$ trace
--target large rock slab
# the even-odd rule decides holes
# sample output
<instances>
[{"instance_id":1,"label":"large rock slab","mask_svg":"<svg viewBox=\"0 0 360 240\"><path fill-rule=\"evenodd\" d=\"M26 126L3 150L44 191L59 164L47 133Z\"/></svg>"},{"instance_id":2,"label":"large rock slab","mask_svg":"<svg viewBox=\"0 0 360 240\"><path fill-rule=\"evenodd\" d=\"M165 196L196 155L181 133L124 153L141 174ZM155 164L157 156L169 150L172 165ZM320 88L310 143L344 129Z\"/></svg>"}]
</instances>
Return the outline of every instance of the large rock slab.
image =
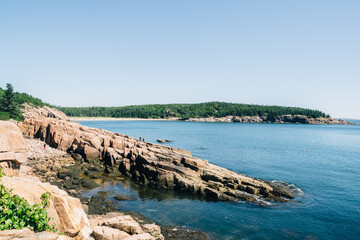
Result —
<instances>
[{"instance_id":1,"label":"large rock slab","mask_svg":"<svg viewBox=\"0 0 360 240\"><path fill-rule=\"evenodd\" d=\"M25 144L23 137L21 132L15 123L10 121L0 121L0 152L7 152L11 151L18 152L23 152Z\"/></svg>"},{"instance_id":2,"label":"large rock slab","mask_svg":"<svg viewBox=\"0 0 360 240\"><path fill-rule=\"evenodd\" d=\"M164 240L164 238L162 234L161 235L161 230L160 226L159 226L154 223L150 224L146 224L142 225L142 228L145 233L148 233L156 239L159 240Z\"/></svg>"},{"instance_id":3,"label":"large rock slab","mask_svg":"<svg viewBox=\"0 0 360 240\"><path fill-rule=\"evenodd\" d=\"M105 226L96 226L94 229L94 234L95 240L119 240L124 239L129 237L131 236L127 233L123 231L109 227Z\"/></svg>"},{"instance_id":4,"label":"large rock slab","mask_svg":"<svg viewBox=\"0 0 360 240\"><path fill-rule=\"evenodd\" d=\"M18 176L20 167L21 164L26 161L26 157L25 153L26 151L25 146L25 142L22 133L16 124L10 121L0 121L0 167L5 174L11 176Z\"/></svg>"},{"instance_id":5,"label":"large rock slab","mask_svg":"<svg viewBox=\"0 0 360 240\"><path fill-rule=\"evenodd\" d=\"M95 240L102 239L106 235L110 240L112 237L112 235L116 235L122 232L121 237L125 237L123 238L133 237L129 239L144 239L164 240L160 227L154 223L144 222L144 220L133 217L120 212L110 212L103 215L89 215L90 226L94 229Z\"/></svg>"},{"instance_id":6,"label":"large rock slab","mask_svg":"<svg viewBox=\"0 0 360 240\"><path fill-rule=\"evenodd\" d=\"M50 205L48 209L48 216L52 219L51 223L55 223L58 227L59 232L63 232L68 236L78 239L87 239L91 232L89 221L83 209L79 199L71 197L64 191L59 189L59 188L48 183L43 183L24 178L16 177L10 177L4 176L2 179L2 183L7 189L12 189L12 193L25 198L30 204L41 203L41 195L46 192L50 192L51 196Z\"/></svg>"},{"instance_id":7,"label":"large rock slab","mask_svg":"<svg viewBox=\"0 0 360 240\"><path fill-rule=\"evenodd\" d=\"M103 222L103 225L106 226L118 229L122 231L126 232L130 234L137 234L144 233L142 229L138 223L131 217L126 215L122 216L118 216L113 218L107 219Z\"/></svg>"}]
</instances>

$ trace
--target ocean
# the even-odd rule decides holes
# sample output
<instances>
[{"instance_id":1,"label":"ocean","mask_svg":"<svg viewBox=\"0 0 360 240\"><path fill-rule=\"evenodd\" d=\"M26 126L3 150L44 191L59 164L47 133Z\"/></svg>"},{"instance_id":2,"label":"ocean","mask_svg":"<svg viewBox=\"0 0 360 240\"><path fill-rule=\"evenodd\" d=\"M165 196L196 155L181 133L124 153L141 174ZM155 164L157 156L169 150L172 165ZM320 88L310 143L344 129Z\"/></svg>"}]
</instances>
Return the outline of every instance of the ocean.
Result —
<instances>
[{"instance_id":1,"label":"ocean","mask_svg":"<svg viewBox=\"0 0 360 240\"><path fill-rule=\"evenodd\" d=\"M162 225L174 225L203 230L215 239L225 240L236 239L302 239L306 240L319 239L335 240L342 239L360 239L360 125L310 125L288 124L226 123L211 123L172 121L80 121L83 125L121 133L137 138L144 137L146 141L156 143L156 139L167 139L172 140L166 145L191 151L194 156L207 160L212 163L249 176L271 181L282 181L297 190L297 196L293 201L286 203L270 203L263 205L246 202L220 202L206 201L190 194L167 190L147 188L138 185L128 180L110 183L82 194L90 196L100 191L110 191L109 198L119 210L137 212ZM131 200L119 201L114 199L114 195L127 195Z\"/></svg>"}]
</instances>

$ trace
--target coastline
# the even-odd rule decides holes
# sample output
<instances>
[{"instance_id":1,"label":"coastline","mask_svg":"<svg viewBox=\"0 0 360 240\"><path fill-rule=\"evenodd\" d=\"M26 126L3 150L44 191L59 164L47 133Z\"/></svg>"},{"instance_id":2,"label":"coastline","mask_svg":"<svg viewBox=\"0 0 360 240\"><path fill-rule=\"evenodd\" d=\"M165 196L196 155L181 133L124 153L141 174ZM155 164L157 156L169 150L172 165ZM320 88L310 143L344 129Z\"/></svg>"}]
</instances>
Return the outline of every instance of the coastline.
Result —
<instances>
[{"instance_id":1,"label":"coastline","mask_svg":"<svg viewBox=\"0 0 360 240\"><path fill-rule=\"evenodd\" d=\"M211 240L212 236L199 229L194 229L179 225L158 224L141 214L136 212L119 210L114 207L113 203L105 201L109 194L109 191L100 191L92 197L85 197L81 195L81 192L99 187L107 182L120 181L126 178L120 174L114 174L111 176L105 176L100 174L106 169L95 161L82 164L77 160L73 159L67 152L53 148L47 144L44 150L42 140L32 138L25 138L27 149L28 167L35 178L44 183L48 182L66 192L69 196L79 200L86 215L89 220L91 229L95 231L95 227L102 221L106 220L125 215L128 220L130 216L131 225L139 226L143 229L148 229L153 238L145 238L149 240ZM96 180L88 177L80 177L79 173L86 175L85 172L89 170L88 166L92 166L92 174L97 175ZM120 193L116 195L119 199L118 201L131 200L127 196ZM131 240L142 240L135 235ZM90 238L96 240L104 238ZM76 179L80 179L76 184ZM54 159L56 165L54 166Z\"/></svg>"},{"instance_id":2,"label":"coastline","mask_svg":"<svg viewBox=\"0 0 360 240\"><path fill-rule=\"evenodd\" d=\"M36 199L40 199L45 190L51 194L49 205L46 210L50 223L56 225L54 233L42 230L37 231L29 228L6 229L0 230L0 239L61 239L65 240L76 239L89 239L98 240L111 239L144 240L211 240L211 236L199 229L193 229L185 226L161 225L155 223L141 214L129 211L122 211L113 206L111 202L105 200L110 192L100 190L97 195L90 198L82 196L80 192L95 188L107 181L121 180L125 177L119 173L103 175L105 168L98 160L82 163L64 150L57 149L37 138L24 137L19 127L20 122L0 121L0 130L3 130L1 135L2 149L6 151L0 157L2 163L1 168L6 175L1 176L2 185L31 204L37 203ZM84 173L89 171L91 166L91 172L97 176L98 182ZM120 201L126 200L126 196L119 195Z\"/></svg>"},{"instance_id":3,"label":"coastline","mask_svg":"<svg viewBox=\"0 0 360 240\"><path fill-rule=\"evenodd\" d=\"M306 116L298 115L283 115L273 118L269 118L265 116L245 116L241 117L237 116L230 116L215 118L217 117L197 118L190 118L184 119L176 117L155 119L153 118L126 118L104 117L65 117L68 119L75 122L84 121L176 121L199 122L207 122L214 123L218 122L225 123L263 123L293 124L313 124L336 125L356 125L356 123L351 122L344 119L332 118L310 118Z\"/></svg>"},{"instance_id":4,"label":"coastline","mask_svg":"<svg viewBox=\"0 0 360 240\"><path fill-rule=\"evenodd\" d=\"M101 162L107 173L117 173L131 178L140 184L167 189L177 189L217 201L232 201L238 199L257 202L257 198L251 194L261 196L265 198L280 202L289 201L294 198L292 192L287 189L275 185L269 182L248 177L210 163L206 160L196 158L188 151L167 146L140 141L122 134L106 131L101 129L85 127L78 123L68 120L65 114L58 116L52 112L48 112L44 109L28 108L30 118L26 118L19 126L24 136L32 138L41 138L48 144L73 155L75 159L83 159L87 161L103 159ZM51 115L52 117L45 117Z\"/></svg>"}]
</instances>

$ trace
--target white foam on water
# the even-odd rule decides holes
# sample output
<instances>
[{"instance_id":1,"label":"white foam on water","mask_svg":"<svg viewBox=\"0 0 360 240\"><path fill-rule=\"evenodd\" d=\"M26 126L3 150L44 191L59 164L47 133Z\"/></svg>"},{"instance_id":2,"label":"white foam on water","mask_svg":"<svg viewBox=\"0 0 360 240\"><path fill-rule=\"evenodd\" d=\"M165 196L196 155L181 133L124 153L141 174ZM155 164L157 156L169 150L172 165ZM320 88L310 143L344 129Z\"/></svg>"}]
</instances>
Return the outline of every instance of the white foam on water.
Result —
<instances>
[{"instance_id":1,"label":"white foam on water","mask_svg":"<svg viewBox=\"0 0 360 240\"><path fill-rule=\"evenodd\" d=\"M273 179L272 183L279 187L285 188L286 190L291 192L295 197L299 197L304 195L304 193L301 189L297 187L293 184L287 183L282 181L274 180ZM265 200L262 196L260 196L248 193L248 192L238 190L236 191L239 195L240 198L242 196L240 195L245 195L253 197L256 200L255 203L265 206L270 206L275 205L275 203L270 201ZM237 202L241 203L245 203L248 201L242 200L237 200ZM279 197L287 201L291 200L290 199L283 197Z\"/></svg>"},{"instance_id":2,"label":"white foam on water","mask_svg":"<svg viewBox=\"0 0 360 240\"><path fill-rule=\"evenodd\" d=\"M244 191L238 190L236 190L236 194L237 192L241 198L241 195L253 196L251 197L255 198L256 202L254 203L257 203L261 205L265 205L269 206L274 204L273 203L265 200L260 196L248 193ZM241 200L237 200L237 202L245 203L248 201Z\"/></svg>"}]
</instances>

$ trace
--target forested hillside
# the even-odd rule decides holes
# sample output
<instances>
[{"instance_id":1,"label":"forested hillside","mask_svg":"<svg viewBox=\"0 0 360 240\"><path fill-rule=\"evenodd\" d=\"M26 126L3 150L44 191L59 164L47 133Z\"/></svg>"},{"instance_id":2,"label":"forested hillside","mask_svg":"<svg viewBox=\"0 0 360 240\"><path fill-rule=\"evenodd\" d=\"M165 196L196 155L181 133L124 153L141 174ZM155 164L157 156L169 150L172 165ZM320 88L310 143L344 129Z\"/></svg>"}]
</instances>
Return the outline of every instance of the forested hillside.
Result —
<instances>
[{"instance_id":1,"label":"forested hillside","mask_svg":"<svg viewBox=\"0 0 360 240\"><path fill-rule=\"evenodd\" d=\"M234 116L267 116L272 117L289 114L296 115L305 115L312 118L319 117L331 117L321 111L294 107L270 106L258 105L242 104L219 102L206 102L208 103L190 104L163 104L143 105L139 105L120 107L60 107L59 109L69 116L78 117L104 117L127 118L167 118L174 117L183 118L212 117L222 117L231 115Z\"/></svg>"},{"instance_id":2,"label":"forested hillside","mask_svg":"<svg viewBox=\"0 0 360 240\"><path fill-rule=\"evenodd\" d=\"M42 106L46 105L49 106L51 105L45 103L41 100L30 95L26 93L24 93L14 92L13 86L11 84L7 84L5 89L0 88L0 120L6 120L12 118L17 120L21 120L22 118L20 110L22 104L24 103L28 103L37 106Z\"/></svg>"}]
</instances>

